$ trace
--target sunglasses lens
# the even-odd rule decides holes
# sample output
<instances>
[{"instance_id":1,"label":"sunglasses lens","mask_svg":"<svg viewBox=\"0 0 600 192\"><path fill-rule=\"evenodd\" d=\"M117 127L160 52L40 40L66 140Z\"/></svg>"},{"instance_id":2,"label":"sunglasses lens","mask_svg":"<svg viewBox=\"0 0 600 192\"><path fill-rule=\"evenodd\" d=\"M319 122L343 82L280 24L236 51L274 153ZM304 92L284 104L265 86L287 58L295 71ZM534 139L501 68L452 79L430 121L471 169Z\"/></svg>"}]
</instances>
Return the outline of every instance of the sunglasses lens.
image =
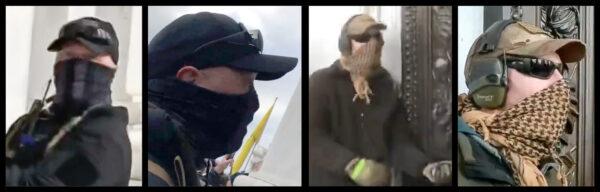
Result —
<instances>
[{"instance_id":1,"label":"sunglasses lens","mask_svg":"<svg viewBox=\"0 0 600 192\"><path fill-rule=\"evenodd\" d=\"M371 36L365 35L362 35L358 36L352 39L356 40L355 41L363 43L369 41L370 37Z\"/></svg>"},{"instance_id":2,"label":"sunglasses lens","mask_svg":"<svg viewBox=\"0 0 600 192\"><path fill-rule=\"evenodd\" d=\"M551 61L543 59L535 58L524 58L509 57L507 60L507 66L515 69L522 73L538 78L543 79L548 79L553 73L555 69L560 67L556 65L563 65L561 64L557 64Z\"/></svg>"},{"instance_id":3,"label":"sunglasses lens","mask_svg":"<svg viewBox=\"0 0 600 192\"><path fill-rule=\"evenodd\" d=\"M366 33L358 35L352 36L350 38L358 42L363 43L368 42L371 38L372 37L378 37L382 34L377 31L378 32L370 33Z\"/></svg>"},{"instance_id":4,"label":"sunglasses lens","mask_svg":"<svg viewBox=\"0 0 600 192\"><path fill-rule=\"evenodd\" d=\"M531 71L529 73L533 76L544 78L548 78L554 72L555 66L553 63L539 63L541 64L532 65Z\"/></svg>"}]
</instances>

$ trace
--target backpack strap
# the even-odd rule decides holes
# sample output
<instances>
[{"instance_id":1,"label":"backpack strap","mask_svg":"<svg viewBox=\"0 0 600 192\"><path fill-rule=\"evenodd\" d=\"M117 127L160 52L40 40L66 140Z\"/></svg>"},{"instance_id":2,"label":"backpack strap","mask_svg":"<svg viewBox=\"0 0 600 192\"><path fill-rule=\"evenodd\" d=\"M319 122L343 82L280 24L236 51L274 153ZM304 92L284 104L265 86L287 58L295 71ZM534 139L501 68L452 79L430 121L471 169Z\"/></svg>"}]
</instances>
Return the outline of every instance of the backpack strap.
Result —
<instances>
[{"instance_id":1,"label":"backpack strap","mask_svg":"<svg viewBox=\"0 0 600 192\"><path fill-rule=\"evenodd\" d=\"M148 160L148 171L153 174L155 175L164 181L170 186L174 186L174 183L172 179L169 175L165 170L165 169L151 160Z\"/></svg>"}]
</instances>

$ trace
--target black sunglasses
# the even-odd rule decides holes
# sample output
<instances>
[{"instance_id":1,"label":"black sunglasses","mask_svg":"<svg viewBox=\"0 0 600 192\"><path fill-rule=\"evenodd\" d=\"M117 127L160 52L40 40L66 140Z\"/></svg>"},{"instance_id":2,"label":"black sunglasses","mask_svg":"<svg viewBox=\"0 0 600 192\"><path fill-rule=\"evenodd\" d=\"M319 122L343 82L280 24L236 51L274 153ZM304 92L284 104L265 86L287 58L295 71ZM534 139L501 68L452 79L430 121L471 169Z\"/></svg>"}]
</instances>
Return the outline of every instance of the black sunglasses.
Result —
<instances>
[{"instance_id":1,"label":"black sunglasses","mask_svg":"<svg viewBox=\"0 0 600 192\"><path fill-rule=\"evenodd\" d=\"M548 79L553 73L556 68L562 73L563 67L563 63L556 63L552 61L544 59L532 57L527 57L510 55L504 56L506 65L511 68L515 69L520 72L527 75L541 79Z\"/></svg>"},{"instance_id":2,"label":"black sunglasses","mask_svg":"<svg viewBox=\"0 0 600 192\"><path fill-rule=\"evenodd\" d=\"M381 32L378 30L370 30L367 32L362 34L356 35L349 35L349 38L361 43L369 42L368 41L372 38L370 37L375 37L377 38L381 36Z\"/></svg>"},{"instance_id":3,"label":"black sunglasses","mask_svg":"<svg viewBox=\"0 0 600 192\"><path fill-rule=\"evenodd\" d=\"M259 30L247 30L245 26L240 22L239 25L242 31L220 38L206 43L201 45L194 50L192 54L197 54L205 49L213 46L219 44L224 44L233 46L238 47L245 47L256 50L259 53L261 53L263 48L262 35Z\"/></svg>"}]
</instances>

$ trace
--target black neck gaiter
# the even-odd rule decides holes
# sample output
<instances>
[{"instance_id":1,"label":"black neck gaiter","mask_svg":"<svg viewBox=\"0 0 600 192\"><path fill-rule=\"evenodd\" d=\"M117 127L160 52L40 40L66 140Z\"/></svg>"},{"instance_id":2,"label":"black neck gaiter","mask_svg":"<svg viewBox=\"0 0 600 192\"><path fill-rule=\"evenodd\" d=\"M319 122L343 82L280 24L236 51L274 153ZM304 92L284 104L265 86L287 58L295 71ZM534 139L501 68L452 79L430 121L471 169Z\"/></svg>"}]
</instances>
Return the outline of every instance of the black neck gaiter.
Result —
<instances>
[{"instance_id":1,"label":"black neck gaiter","mask_svg":"<svg viewBox=\"0 0 600 192\"><path fill-rule=\"evenodd\" d=\"M247 93L240 95L230 95L217 93L195 85L172 78L165 79L152 79L148 81L149 101L154 103L166 110L175 113L183 119L183 127L180 131L184 133L184 139L188 141L193 149L196 160L203 158L215 158L222 155L234 152L240 147L245 134L247 125L252 121L254 114L259 106L258 97L253 87Z\"/></svg>"},{"instance_id":2,"label":"black neck gaiter","mask_svg":"<svg viewBox=\"0 0 600 192\"><path fill-rule=\"evenodd\" d=\"M111 105L111 85L115 70L87 60L75 58L63 61L55 65L54 76L54 82L56 89L56 94L53 100L53 104L50 109L56 116L66 118L81 115L81 113L90 107L103 104L107 105Z\"/></svg>"}]
</instances>

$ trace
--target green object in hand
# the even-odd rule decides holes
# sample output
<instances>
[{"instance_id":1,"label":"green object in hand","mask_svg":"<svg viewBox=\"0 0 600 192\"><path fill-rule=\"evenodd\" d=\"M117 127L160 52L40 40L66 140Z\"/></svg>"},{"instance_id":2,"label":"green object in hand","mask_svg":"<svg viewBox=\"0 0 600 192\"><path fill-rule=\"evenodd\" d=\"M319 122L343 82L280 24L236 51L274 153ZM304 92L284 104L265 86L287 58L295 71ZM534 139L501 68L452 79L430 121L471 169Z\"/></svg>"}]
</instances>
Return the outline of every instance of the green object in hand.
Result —
<instances>
[{"instance_id":1,"label":"green object in hand","mask_svg":"<svg viewBox=\"0 0 600 192\"><path fill-rule=\"evenodd\" d=\"M361 159L356 159L350 162L348 167L346 171L350 178L356 183L361 186L389 186L391 181L391 170L385 165L376 161L363 158L359 158Z\"/></svg>"},{"instance_id":2,"label":"green object in hand","mask_svg":"<svg viewBox=\"0 0 600 192\"><path fill-rule=\"evenodd\" d=\"M365 165L365 161L364 159L360 159L359 161L354 168L352 173L351 178L354 180L358 179L357 178L363 170Z\"/></svg>"}]
</instances>

